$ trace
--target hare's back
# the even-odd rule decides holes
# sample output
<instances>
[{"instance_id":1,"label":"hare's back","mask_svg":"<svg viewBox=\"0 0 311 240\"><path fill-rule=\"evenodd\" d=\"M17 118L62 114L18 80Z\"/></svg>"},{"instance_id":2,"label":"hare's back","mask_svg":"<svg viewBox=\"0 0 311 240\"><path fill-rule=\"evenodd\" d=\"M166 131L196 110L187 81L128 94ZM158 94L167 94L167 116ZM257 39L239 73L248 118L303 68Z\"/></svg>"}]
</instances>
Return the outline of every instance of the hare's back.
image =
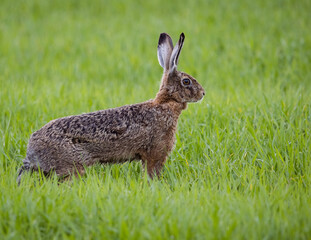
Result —
<instances>
[{"instance_id":1,"label":"hare's back","mask_svg":"<svg viewBox=\"0 0 311 240\"><path fill-rule=\"evenodd\" d=\"M151 133L165 132L169 128L173 118L169 109L163 108L157 106L153 106L148 102L115 108L88 113L80 115L70 116L54 120L50 122L34 134L33 137L40 137L43 135L46 137L53 138L63 136L75 139L78 141L88 141L92 142L113 141L117 139L128 139L145 135L150 136Z\"/></svg>"}]
</instances>

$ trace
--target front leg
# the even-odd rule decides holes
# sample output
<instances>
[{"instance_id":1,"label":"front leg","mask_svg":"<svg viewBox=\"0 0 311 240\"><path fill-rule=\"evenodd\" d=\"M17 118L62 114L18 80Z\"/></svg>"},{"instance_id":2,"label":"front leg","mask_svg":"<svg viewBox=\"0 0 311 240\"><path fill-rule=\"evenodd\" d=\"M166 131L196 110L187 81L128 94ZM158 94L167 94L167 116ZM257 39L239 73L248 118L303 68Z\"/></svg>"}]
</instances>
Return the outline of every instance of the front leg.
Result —
<instances>
[{"instance_id":1,"label":"front leg","mask_svg":"<svg viewBox=\"0 0 311 240\"><path fill-rule=\"evenodd\" d=\"M152 180L155 176L160 177L161 171L166 161L167 154L163 153L157 153L149 154L148 156L144 157L142 163L143 163L143 167L145 170L145 164L147 167L147 171L148 175Z\"/></svg>"},{"instance_id":2,"label":"front leg","mask_svg":"<svg viewBox=\"0 0 311 240\"><path fill-rule=\"evenodd\" d=\"M165 163L166 159L166 158L159 160L152 162L154 161L151 161L147 162L147 171L148 175L152 180L155 176L159 178L161 173L161 171Z\"/></svg>"}]
</instances>

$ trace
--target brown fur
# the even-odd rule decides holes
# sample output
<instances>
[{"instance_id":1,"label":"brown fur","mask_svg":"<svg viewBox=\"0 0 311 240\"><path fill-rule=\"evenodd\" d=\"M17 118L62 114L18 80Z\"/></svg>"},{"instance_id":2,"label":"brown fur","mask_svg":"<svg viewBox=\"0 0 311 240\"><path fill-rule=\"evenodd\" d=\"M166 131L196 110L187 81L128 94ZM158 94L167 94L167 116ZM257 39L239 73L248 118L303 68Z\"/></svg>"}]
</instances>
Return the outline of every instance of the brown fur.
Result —
<instances>
[{"instance_id":1,"label":"brown fur","mask_svg":"<svg viewBox=\"0 0 311 240\"><path fill-rule=\"evenodd\" d=\"M179 54L183 43L184 35L182 34L174 50L169 35L163 33L160 36L158 50L159 61L164 70L160 89L155 99L141 103L74 116L71 116L53 120L32 134L28 144L27 153L18 177L18 183L24 170L36 171L39 167L45 174L55 171L58 176L66 176L73 173L83 175L85 166L89 166L98 163L117 163L134 160L140 160L146 165L148 174L151 178L159 175L168 155L172 150L174 145L177 122L182 110L186 109L188 102L194 102L203 98L204 90L192 76L176 70ZM185 87L182 82L185 77L191 80L191 85Z\"/></svg>"}]
</instances>

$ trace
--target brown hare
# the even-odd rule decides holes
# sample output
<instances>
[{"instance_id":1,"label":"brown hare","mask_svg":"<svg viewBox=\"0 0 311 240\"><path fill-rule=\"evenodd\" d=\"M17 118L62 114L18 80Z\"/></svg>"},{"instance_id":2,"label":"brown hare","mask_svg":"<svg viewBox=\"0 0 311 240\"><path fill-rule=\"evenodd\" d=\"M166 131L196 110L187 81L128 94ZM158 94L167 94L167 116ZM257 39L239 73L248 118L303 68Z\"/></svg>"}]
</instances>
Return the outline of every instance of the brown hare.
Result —
<instances>
[{"instance_id":1,"label":"brown hare","mask_svg":"<svg viewBox=\"0 0 311 240\"><path fill-rule=\"evenodd\" d=\"M31 135L27 149L27 154L16 181L20 183L22 172L27 171L36 171L40 170L46 175L54 171L60 178L76 174L83 175L85 166L89 166L98 163L118 163L135 160L141 160L143 165L146 166L148 175L152 178L159 175L168 155L173 148L178 118L189 102L195 102L201 100L205 94L204 89L192 76L177 70L178 61L185 37L183 32L174 48L170 35L162 33L159 38L157 53L159 62L164 70L159 91L154 99L141 103L74 116L70 116L53 120Z\"/></svg>"}]
</instances>

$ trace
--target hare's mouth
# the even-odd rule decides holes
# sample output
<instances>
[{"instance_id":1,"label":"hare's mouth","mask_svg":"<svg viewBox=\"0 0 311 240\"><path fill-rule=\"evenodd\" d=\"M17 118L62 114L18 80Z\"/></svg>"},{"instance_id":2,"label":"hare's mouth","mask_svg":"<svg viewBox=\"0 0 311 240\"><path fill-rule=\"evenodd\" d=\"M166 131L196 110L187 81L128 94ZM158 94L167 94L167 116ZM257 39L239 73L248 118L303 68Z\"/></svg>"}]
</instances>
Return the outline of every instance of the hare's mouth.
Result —
<instances>
[{"instance_id":1,"label":"hare's mouth","mask_svg":"<svg viewBox=\"0 0 311 240\"><path fill-rule=\"evenodd\" d=\"M190 100L189 102L194 103L201 102L203 100L204 96L203 94L200 98L195 98Z\"/></svg>"},{"instance_id":2,"label":"hare's mouth","mask_svg":"<svg viewBox=\"0 0 311 240\"><path fill-rule=\"evenodd\" d=\"M203 101L204 97L203 95L197 102L197 103L201 103Z\"/></svg>"},{"instance_id":3,"label":"hare's mouth","mask_svg":"<svg viewBox=\"0 0 311 240\"><path fill-rule=\"evenodd\" d=\"M202 93L201 96L196 102L202 102L203 99L205 95L205 93Z\"/></svg>"}]
</instances>

